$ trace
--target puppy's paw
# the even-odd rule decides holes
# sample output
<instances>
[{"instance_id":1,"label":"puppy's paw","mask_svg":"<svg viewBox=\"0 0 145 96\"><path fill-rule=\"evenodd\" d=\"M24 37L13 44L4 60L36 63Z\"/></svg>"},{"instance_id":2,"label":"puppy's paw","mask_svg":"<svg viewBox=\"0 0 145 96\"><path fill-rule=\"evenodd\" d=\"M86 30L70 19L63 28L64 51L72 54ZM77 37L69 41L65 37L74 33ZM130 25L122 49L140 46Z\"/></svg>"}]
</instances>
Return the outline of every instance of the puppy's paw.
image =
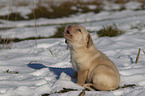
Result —
<instances>
[{"instance_id":1,"label":"puppy's paw","mask_svg":"<svg viewBox=\"0 0 145 96\"><path fill-rule=\"evenodd\" d=\"M93 84L91 83L87 83L83 85L83 87L88 89L91 90L95 90L93 89L89 86L93 86Z\"/></svg>"},{"instance_id":2,"label":"puppy's paw","mask_svg":"<svg viewBox=\"0 0 145 96\"><path fill-rule=\"evenodd\" d=\"M77 83L78 85L83 86L83 83Z\"/></svg>"}]
</instances>

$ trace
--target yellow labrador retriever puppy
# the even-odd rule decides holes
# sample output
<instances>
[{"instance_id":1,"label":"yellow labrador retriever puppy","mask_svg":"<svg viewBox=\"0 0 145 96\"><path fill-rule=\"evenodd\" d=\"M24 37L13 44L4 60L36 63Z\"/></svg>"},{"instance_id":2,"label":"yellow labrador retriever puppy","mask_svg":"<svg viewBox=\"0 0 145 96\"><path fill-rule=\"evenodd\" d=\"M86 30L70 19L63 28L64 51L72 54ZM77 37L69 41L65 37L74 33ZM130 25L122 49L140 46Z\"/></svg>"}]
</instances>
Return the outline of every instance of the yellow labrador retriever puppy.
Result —
<instances>
[{"instance_id":1,"label":"yellow labrador retriever puppy","mask_svg":"<svg viewBox=\"0 0 145 96\"><path fill-rule=\"evenodd\" d=\"M64 37L66 38L68 46L70 50L71 58L72 65L74 69L78 74L78 84L87 88L91 89L90 85L91 86L92 86L99 90L113 90L119 87L120 81L120 76L118 71L114 63L104 54L96 48L94 44L90 35L85 28L80 25L70 25L65 28ZM88 82L85 84L83 83Z\"/></svg>"}]
</instances>

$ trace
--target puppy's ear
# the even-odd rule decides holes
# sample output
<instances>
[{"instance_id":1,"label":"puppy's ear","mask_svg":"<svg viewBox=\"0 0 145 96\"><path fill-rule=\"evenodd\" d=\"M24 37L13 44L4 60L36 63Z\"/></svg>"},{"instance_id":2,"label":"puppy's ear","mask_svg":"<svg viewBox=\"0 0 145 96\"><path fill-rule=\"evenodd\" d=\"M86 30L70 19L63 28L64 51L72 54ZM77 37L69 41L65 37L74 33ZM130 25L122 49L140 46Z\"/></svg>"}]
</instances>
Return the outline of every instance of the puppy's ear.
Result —
<instances>
[{"instance_id":1,"label":"puppy's ear","mask_svg":"<svg viewBox=\"0 0 145 96\"><path fill-rule=\"evenodd\" d=\"M89 33L87 36L87 48L91 47L93 45L93 41Z\"/></svg>"}]
</instances>

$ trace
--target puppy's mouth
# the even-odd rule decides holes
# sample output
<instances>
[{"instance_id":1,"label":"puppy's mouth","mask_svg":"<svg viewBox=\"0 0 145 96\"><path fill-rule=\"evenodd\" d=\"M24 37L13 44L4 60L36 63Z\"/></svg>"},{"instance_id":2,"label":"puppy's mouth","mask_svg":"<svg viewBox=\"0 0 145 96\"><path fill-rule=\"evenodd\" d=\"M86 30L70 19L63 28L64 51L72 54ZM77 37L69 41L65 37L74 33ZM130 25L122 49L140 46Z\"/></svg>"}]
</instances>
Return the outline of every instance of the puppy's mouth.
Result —
<instances>
[{"instance_id":1,"label":"puppy's mouth","mask_svg":"<svg viewBox=\"0 0 145 96\"><path fill-rule=\"evenodd\" d=\"M72 28L69 24L69 26L65 28L64 35L65 38L69 40L71 40L73 36L73 33L71 29Z\"/></svg>"},{"instance_id":2,"label":"puppy's mouth","mask_svg":"<svg viewBox=\"0 0 145 96\"><path fill-rule=\"evenodd\" d=\"M68 30L66 32L68 35L72 36Z\"/></svg>"}]
</instances>

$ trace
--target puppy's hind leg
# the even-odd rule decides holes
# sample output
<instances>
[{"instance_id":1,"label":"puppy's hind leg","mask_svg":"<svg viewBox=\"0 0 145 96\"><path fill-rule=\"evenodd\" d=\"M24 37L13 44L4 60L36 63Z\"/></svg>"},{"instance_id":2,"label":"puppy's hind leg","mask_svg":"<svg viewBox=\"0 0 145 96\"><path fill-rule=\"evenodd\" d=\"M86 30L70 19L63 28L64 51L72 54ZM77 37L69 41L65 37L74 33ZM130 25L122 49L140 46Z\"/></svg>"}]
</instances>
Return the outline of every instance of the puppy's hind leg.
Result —
<instances>
[{"instance_id":1,"label":"puppy's hind leg","mask_svg":"<svg viewBox=\"0 0 145 96\"><path fill-rule=\"evenodd\" d=\"M83 85L83 87L88 89L90 90L97 91L101 91L97 89L96 89L94 85L95 84L89 83L87 83Z\"/></svg>"},{"instance_id":2,"label":"puppy's hind leg","mask_svg":"<svg viewBox=\"0 0 145 96\"><path fill-rule=\"evenodd\" d=\"M91 90L95 90L93 89L89 86L93 86L93 84L91 83L87 83L83 85L83 87L88 89Z\"/></svg>"}]
</instances>

